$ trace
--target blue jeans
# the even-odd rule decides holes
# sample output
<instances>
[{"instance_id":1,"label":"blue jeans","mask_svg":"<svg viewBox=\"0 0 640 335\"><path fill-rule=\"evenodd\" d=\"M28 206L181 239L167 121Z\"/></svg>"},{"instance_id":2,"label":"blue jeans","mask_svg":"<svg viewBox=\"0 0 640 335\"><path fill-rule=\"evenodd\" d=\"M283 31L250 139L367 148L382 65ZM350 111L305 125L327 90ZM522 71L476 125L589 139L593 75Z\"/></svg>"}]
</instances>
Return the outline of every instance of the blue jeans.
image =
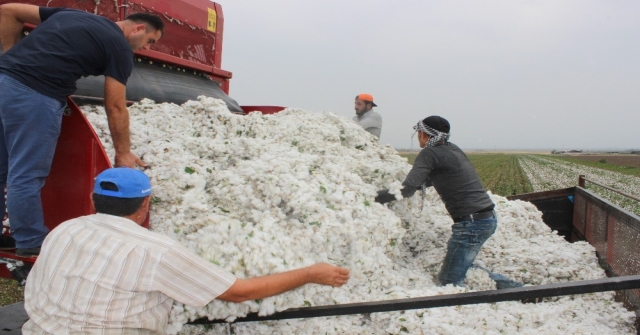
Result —
<instances>
[{"instance_id":1,"label":"blue jeans","mask_svg":"<svg viewBox=\"0 0 640 335\"><path fill-rule=\"evenodd\" d=\"M440 273L438 277L441 285L453 284L457 286L464 286L464 281L468 269L472 266L474 261L482 246L486 241L495 231L497 227L497 220L494 214L494 217L478 220L457 222L452 225L452 235L448 242L447 251Z\"/></svg>"},{"instance_id":2,"label":"blue jeans","mask_svg":"<svg viewBox=\"0 0 640 335\"><path fill-rule=\"evenodd\" d=\"M0 73L0 190L7 188L6 208L10 216L11 234L16 241L16 248L31 248L40 247L48 231L44 223L40 192L50 171L61 126L62 118L66 103L41 94L6 75ZM0 200L0 213L5 213L5 202Z\"/></svg>"}]
</instances>

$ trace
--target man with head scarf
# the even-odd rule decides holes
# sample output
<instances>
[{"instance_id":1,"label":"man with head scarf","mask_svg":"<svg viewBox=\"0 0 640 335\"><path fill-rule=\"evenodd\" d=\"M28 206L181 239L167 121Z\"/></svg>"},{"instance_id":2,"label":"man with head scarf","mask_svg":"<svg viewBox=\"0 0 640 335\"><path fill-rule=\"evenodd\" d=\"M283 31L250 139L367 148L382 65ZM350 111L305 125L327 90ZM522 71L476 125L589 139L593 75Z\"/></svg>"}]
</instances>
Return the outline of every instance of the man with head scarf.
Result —
<instances>
[{"instance_id":1,"label":"man with head scarf","mask_svg":"<svg viewBox=\"0 0 640 335\"><path fill-rule=\"evenodd\" d=\"M402 197L410 197L418 190L433 186L440 196L453 220L452 233L438 279L441 285L452 284L458 286L463 286L467 270L472 266L476 256L487 239L495 232L497 225L497 219L494 209L494 204L488 195L472 165L462 150L454 144L449 142L450 132L450 125L447 120L439 116L430 116L418 122L414 129L418 134L418 139L422 150L417 157L412 169L403 182ZM395 195L386 190L381 190L375 200L380 203L386 203L397 199Z\"/></svg>"}]
</instances>

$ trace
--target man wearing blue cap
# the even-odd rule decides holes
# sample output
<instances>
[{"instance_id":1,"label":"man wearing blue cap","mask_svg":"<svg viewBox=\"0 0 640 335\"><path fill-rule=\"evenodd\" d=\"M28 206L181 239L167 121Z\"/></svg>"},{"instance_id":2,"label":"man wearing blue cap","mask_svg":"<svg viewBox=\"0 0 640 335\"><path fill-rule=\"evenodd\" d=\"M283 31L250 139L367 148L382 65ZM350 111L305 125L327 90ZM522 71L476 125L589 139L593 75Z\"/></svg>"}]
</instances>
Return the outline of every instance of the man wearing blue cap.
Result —
<instances>
[{"instance_id":1,"label":"man wearing blue cap","mask_svg":"<svg viewBox=\"0 0 640 335\"><path fill-rule=\"evenodd\" d=\"M324 263L320 263L304 268L277 274L240 280L225 270L201 258L169 237L149 231L140 226L146 219L152 190L149 178L140 171L128 168L112 168L104 171L96 178L93 196L94 207L98 213L66 221L53 230L44 241L41 254L35 263L28 278L25 290L25 308L31 318L22 328L23 334L112 332L125 333L164 333L174 300L187 305L202 307L214 299L235 302L260 299L282 293L310 283L340 287L349 280L349 270Z\"/></svg>"}]
</instances>

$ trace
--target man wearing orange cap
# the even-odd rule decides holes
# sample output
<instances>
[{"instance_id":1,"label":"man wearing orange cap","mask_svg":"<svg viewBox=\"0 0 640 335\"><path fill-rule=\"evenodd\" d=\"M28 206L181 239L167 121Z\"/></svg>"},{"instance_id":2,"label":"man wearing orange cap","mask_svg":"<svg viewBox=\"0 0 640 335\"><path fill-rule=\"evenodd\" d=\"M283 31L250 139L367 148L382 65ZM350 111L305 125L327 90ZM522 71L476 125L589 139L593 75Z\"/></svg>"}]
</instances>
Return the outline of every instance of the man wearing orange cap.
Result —
<instances>
[{"instance_id":1,"label":"man wearing orange cap","mask_svg":"<svg viewBox=\"0 0 640 335\"><path fill-rule=\"evenodd\" d=\"M373 102L373 97L371 94L363 93L356 96L355 101L355 106L356 116L352 119L361 126L368 132L374 135L379 139L381 134L382 120L380 115L371 109L378 106Z\"/></svg>"}]
</instances>

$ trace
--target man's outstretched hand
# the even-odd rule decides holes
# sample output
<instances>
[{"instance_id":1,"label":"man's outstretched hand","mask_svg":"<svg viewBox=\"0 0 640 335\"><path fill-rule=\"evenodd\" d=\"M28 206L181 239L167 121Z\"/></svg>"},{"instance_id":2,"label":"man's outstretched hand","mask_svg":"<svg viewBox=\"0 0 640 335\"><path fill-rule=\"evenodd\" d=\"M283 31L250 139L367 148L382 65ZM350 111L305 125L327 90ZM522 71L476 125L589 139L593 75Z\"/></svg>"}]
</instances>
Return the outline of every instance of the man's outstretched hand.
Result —
<instances>
[{"instance_id":1,"label":"man's outstretched hand","mask_svg":"<svg viewBox=\"0 0 640 335\"><path fill-rule=\"evenodd\" d=\"M309 270L311 278L311 282L318 284L327 285L335 287L339 287L343 285L348 281L350 277L349 270L344 268L334 266L327 263L318 263L309 267Z\"/></svg>"}]
</instances>

